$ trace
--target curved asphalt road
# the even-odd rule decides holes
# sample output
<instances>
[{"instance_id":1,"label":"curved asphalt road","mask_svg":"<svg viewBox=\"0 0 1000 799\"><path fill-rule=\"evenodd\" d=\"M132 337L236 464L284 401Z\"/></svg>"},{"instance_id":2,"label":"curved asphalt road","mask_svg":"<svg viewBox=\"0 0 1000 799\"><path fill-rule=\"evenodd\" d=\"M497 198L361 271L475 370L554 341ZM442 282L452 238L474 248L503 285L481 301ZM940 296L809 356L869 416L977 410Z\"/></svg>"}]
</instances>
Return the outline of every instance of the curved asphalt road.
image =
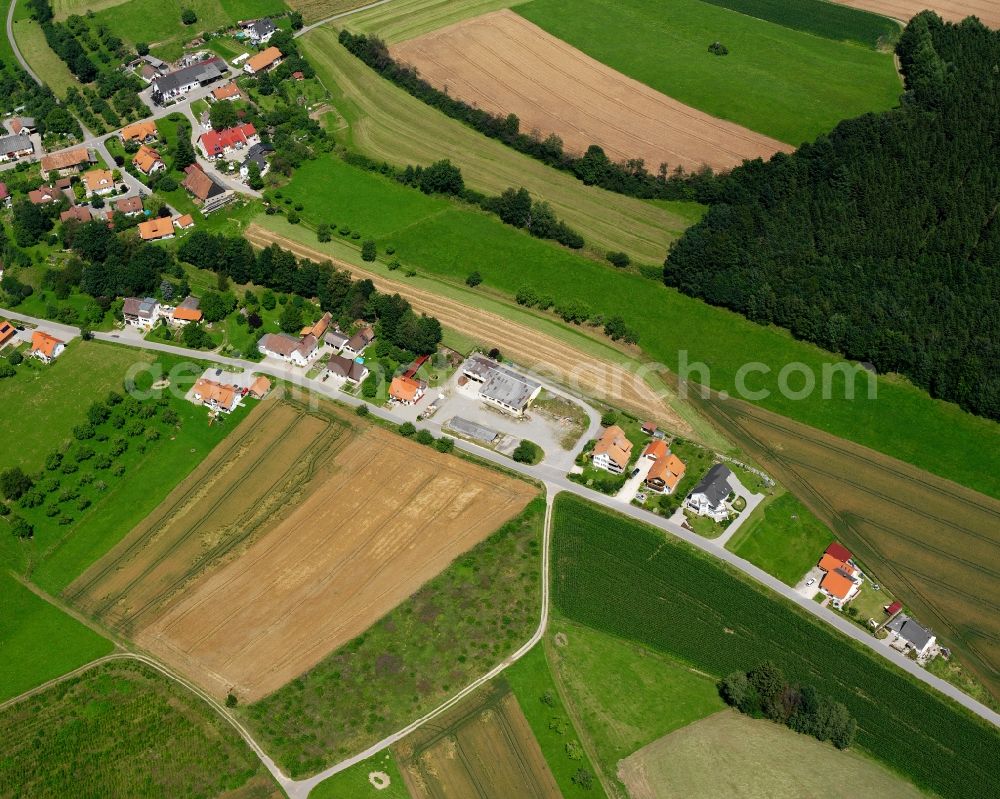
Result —
<instances>
[{"instance_id":1,"label":"curved asphalt road","mask_svg":"<svg viewBox=\"0 0 1000 799\"><path fill-rule=\"evenodd\" d=\"M43 82L39 77L32 69L22 55L15 40L13 33L13 17L17 0L11 0L6 21L6 34L14 54L21 66L38 85L42 86Z\"/></svg>"},{"instance_id":2,"label":"curved asphalt road","mask_svg":"<svg viewBox=\"0 0 1000 799\"><path fill-rule=\"evenodd\" d=\"M283 773L242 725L221 705L195 686L175 677L204 698L236 727L292 799L305 799L312 788L325 779L356 764L394 744L498 674L526 653L543 635L548 621L549 599L549 551L552 504L558 492L568 492L662 530L723 561L875 653L995 726L1000 727L1000 715L880 642L843 618L805 597L764 571L714 543L665 519L586 488L568 479L563 468L544 463L532 466L517 463L504 456L460 439L455 439L456 448L545 484L547 504L543 545L542 611L539 625L531 639L504 661L430 713L356 755L304 780L293 780ZM342 393L328 384L306 379L289 367L281 364L258 363L194 350L122 334L93 333L95 339L253 371L289 381L295 385L352 406L364 404L362 400ZM9 318L53 329L71 337L80 333L77 328L53 323L0 308L0 313ZM380 408L369 405L370 413L388 421L397 422L391 414ZM431 420L420 425L440 433L440 425ZM170 674L163 666L149 662L162 672Z\"/></svg>"}]
</instances>

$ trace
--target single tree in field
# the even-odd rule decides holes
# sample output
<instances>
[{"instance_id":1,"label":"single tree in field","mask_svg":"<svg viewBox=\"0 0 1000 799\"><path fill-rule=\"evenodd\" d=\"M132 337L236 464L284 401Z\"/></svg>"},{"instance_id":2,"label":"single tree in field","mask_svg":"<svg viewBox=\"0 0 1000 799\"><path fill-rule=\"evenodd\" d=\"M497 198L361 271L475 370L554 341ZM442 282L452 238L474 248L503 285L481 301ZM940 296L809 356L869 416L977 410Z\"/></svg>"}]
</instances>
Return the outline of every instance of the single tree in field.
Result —
<instances>
[{"instance_id":1,"label":"single tree in field","mask_svg":"<svg viewBox=\"0 0 1000 799\"><path fill-rule=\"evenodd\" d=\"M7 500L16 500L29 491L33 484L31 477L24 472L21 468L16 466L6 469L0 473L0 491Z\"/></svg>"}]
</instances>

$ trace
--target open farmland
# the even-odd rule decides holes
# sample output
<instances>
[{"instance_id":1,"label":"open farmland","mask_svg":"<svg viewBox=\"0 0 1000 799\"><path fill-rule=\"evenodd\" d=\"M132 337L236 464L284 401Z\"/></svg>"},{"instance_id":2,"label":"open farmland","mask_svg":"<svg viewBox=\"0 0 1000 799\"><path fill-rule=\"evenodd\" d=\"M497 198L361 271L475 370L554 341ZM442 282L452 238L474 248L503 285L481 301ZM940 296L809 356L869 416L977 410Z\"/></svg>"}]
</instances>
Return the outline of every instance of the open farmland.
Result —
<instances>
[{"instance_id":1,"label":"open farmland","mask_svg":"<svg viewBox=\"0 0 1000 799\"><path fill-rule=\"evenodd\" d=\"M62 799L68 796L91 797L170 797L174 799L221 796L231 799L277 799L284 795L237 732L200 698L147 666L132 661L118 660L101 664L0 710L0 739L5 743L0 765L0 796L39 799Z\"/></svg>"},{"instance_id":2,"label":"open farmland","mask_svg":"<svg viewBox=\"0 0 1000 799\"><path fill-rule=\"evenodd\" d=\"M372 0L287 0L288 7L301 13L306 24L310 24L322 19L354 9L368 4Z\"/></svg>"},{"instance_id":3,"label":"open farmland","mask_svg":"<svg viewBox=\"0 0 1000 799\"><path fill-rule=\"evenodd\" d=\"M825 0L797 0L793 4L783 0L702 0L705 2L793 29L839 41L850 41L869 47L884 48L894 43L902 29L898 23L883 16Z\"/></svg>"},{"instance_id":4,"label":"open farmland","mask_svg":"<svg viewBox=\"0 0 1000 799\"><path fill-rule=\"evenodd\" d=\"M491 688L486 696L478 696L421 728L397 747L407 785L414 799L465 799L470 796L485 799L507 799L512 796L527 799L560 799L561 794L515 696L500 682Z\"/></svg>"},{"instance_id":5,"label":"open farmland","mask_svg":"<svg viewBox=\"0 0 1000 799\"><path fill-rule=\"evenodd\" d=\"M911 678L878 655L850 641L824 623L720 564L715 558L665 536L662 531L599 508L577 498L563 495L556 499L552 544L553 600L555 608L572 620L667 653L715 677L772 659L791 680L810 684L846 706L859 725L855 745L914 782L948 799L1000 794L1000 735L996 728Z\"/></svg>"},{"instance_id":6,"label":"open farmland","mask_svg":"<svg viewBox=\"0 0 1000 799\"><path fill-rule=\"evenodd\" d=\"M919 12L928 9L935 11L945 20L958 22L969 16L977 16L987 27L1000 28L1000 5L993 0L832 0L843 5L874 12L906 22Z\"/></svg>"},{"instance_id":7,"label":"open farmland","mask_svg":"<svg viewBox=\"0 0 1000 799\"><path fill-rule=\"evenodd\" d=\"M391 51L396 60L415 66L423 78L457 98L494 114L517 114L523 131L537 130L543 138L553 132L561 138L567 152L582 155L591 144L599 144L615 162L639 158L653 171L662 163L692 172L705 166L724 171L752 158L768 158L778 151L791 151L788 145L704 113L664 95L592 59L507 9L465 21L394 46Z\"/></svg>"},{"instance_id":8,"label":"open farmland","mask_svg":"<svg viewBox=\"0 0 1000 799\"><path fill-rule=\"evenodd\" d=\"M353 429L330 409L310 411L292 402L268 401L140 527L68 591L76 603L114 627L134 635L138 643L219 696L231 690L244 699L259 699L313 666L329 652L363 632L453 560L522 509L534 492L527 484L501 477L373 427Z\"/></svg>"},{"instance_id":9,"label":"open farmland","mask_svg":"<svg viewBox=\"0 0 1000 799\"><path fill-rule=\"evenodd\" d=\"M765 720L751 718L727 709L665 736L643 748L621 762L619 776L627 786L631 799L714 799L723 795L737 799L796 799L811 795L818 782L822 782L822 796L828 799L852 799L858 796L876 796L888 799L920 799L924 794L880 765L852 751L838 751L832 746Z\"/></svg>"},{"instance_id":10,"label":"open farmland","mask_svg":"<svg viewBox=\"0 0 1000 799\"><path fill-rule=\"evenodd\" d=\"M535 0L516 7L517 13L595 59L683 103L795 146L833 128L841 120L895 106L901 90L892 55L859 45L816 36L695 0L672 0L666 14L661 0L619 0L613 4L597 0ZM728 55L719 58L707 50L717 40L728 48Z\"/></svg>"},{"instance_id":11,"label":"open farmland","mask_svg":"<svg viewBox=\"0 0 1000 799\"><path fill-rule=\"evenodd\" d=\"M460 21L515 5L519 0L394 0L388 3L352 15L349 24L350 30L374 34L390 44L417 37Z\"/></svg>"},{"instance_id":12,"label":"open farmland","mask_svg":"<svg viewBox=\"0 0 1000 799\"><path fill-rule=\"evenodd\" d=\"M384 79L351 54L337 40L337 30L323 26L297 40L330 92L337 109L350 127L338 133L353 148L373 158L404 167L409 164L426 166L445 157L461 168L467 186L495 196L510 187L527 189L535 198L548 201L557 215L584 237L588 245L602 255L608 251L624 251L640 263L661 264L670 243L702 215L703 208L694 203L676 202L664 207L583 184L571 174L558 171L485 136L429 106ZM355 30L355 17L349 17L351 30ZM392 9L392 2L382 8Z\"/></svg>"},{"instance_id":13,"label":"open farmland","mask_svg":"<svg viewBox=\"0 0 1000 799\"><path fill-rule=\"evenodd\" d=\"M880 581L885 583L948 645L953 647L993 692L1000 697L1000 539L1000 503L950 482L915 470L908 465L739 402L714 400L707 403L706 411L775 478L792 489Z\"/></svg>"}]
</instances>

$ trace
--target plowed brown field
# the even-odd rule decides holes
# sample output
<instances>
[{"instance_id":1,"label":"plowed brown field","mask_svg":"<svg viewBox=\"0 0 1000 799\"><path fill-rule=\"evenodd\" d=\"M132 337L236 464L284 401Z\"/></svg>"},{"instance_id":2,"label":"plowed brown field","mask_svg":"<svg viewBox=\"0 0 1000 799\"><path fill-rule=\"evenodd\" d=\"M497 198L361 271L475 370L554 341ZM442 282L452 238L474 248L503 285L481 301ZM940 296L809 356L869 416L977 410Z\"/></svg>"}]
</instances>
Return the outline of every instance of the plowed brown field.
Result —
<instances>
[{"instance_id":1,"label":"plowed brown field","mask_svg":"<svg viewBox=\"0 0 1000 799\"><path fill-rule=\"evenodd\" d=\"M905 22L921 11L928 9L936 11L944 20L959 21L970 15L976 16L986 25L992 28L1000 28L1000 4L995 0L833 0L837 3L881 14Z\"/></svg>"},{"instance_id":2,"label":"plowed brown field","mask_svg":"<svg viewBox=\"0 0 1000 799\"><path fill-rule=\"evenodd\" d=\"M372 280L378 290L390 293L398 293L412 304L416 311L435 316L445 326L474 340L495 343L512 359L543 376L548 375L560 383L657 421L672 431L689 437L693 429L638 375L624 366L583 354L569 344L498 315L398 281L388 279L300 244L256 225L251 225L246 232L247 239L256 246L264 248L275 242L300 257L320 262L332 260L337 267Z\"/></svg>"},{"instance_id":3,"label":"plowed brown field","mask_svg":"<svg viewBox=\"0 0 1000 799\"><path fill-rule=\"evenodd\" d=\"M613 161L641 158L653 172L663 163L692 172L706 164L714 169L730 169L743 161L793 149L788 145L694 109L600 63L507 9L464 21L391 47L395 59L414 65L425 79L455 97L494 113L518 115L522 131L538 130L543 137L553 132L563 140L566 151L582 154L593 143L599 144Z\"/></svg>"}]
</instances>

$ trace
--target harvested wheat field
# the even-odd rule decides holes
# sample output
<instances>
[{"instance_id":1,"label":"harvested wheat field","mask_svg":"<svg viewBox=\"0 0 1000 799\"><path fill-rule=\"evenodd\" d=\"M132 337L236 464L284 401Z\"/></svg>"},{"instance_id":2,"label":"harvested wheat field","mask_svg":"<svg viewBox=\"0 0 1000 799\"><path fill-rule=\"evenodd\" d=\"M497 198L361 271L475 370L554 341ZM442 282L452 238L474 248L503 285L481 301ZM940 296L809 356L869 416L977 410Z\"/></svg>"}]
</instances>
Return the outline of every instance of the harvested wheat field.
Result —
<instances>
[{"instance_id":1,"label":"harvested wheat field","mask_svg":"<svg viewBox=\"0 0 1000 799\"><path fill-rule=\"evenodd\" d=\"M502 683L493 687L486 697L464 703L457 709L425 726L404 741L397 749L405 782L413 799L465 799L472 796L481 799L559 799L561 794L515 696Z\"/></svg>"},{"instance_id":2,"label":"harvested wheat field","mask_svg":"<svg viewBox=\"0 0 1000 799\"><path fill-rule=\"evenodd\" d=\"M1000 3L994 0L833 0L839 4L873 12L905 22L921 11L931 9L948 21L959 21L971 15L977 16L984 24L992 28L1000 28Z\"/></svg>"},{"instance_id":3,"label":"harvested wheat field","mask_svg":"<svg viewBox=\"0 0 1000 799\"><path fill-rule=\"evenodd\" d=\"M532 486L344 416L327 404L314 409L284 399L263 402L220 449L138 529L68 590L74 604L135 639L137 643L219 697L232 690L244 701L257 700L305 671L337 647L357 636L453 561L523 509L536 492Z\"/></svg>"},{"instance_id":4,"label":"harvested wheat field","mask_svg":"<svg viewBox=\"0 0 1000 799\"><path fill-rule=\"evenodd\" d=\"M395 59L414 65L425 79L453 96L493 113L518 115L522 132L538 131L543 137L555 132L568 152L581 154L592 144L599 144L612 160L642 159L653 172L663 163L693 172L706 164L716 170L732 168L746 159L768 158L778 151L791 151L788 145L689 107L593 59L511 11L502 10L465 21L391 47Z\"/></svg>"},{"instance_id":5,"label":"harvested wheat field","mask_svg":"<svg viewBox=\"0 0 1000 799\"><path fill-rule=\"evenodd\" d=\"M1000 692L1000 502L871 450L735 400L712 399L704 403L705 410L766 469L818 515L871 573L874 581L885 583L946 645L954 648L965 664L972 668L996 697Z\"/></svg>"}]
</instances>

